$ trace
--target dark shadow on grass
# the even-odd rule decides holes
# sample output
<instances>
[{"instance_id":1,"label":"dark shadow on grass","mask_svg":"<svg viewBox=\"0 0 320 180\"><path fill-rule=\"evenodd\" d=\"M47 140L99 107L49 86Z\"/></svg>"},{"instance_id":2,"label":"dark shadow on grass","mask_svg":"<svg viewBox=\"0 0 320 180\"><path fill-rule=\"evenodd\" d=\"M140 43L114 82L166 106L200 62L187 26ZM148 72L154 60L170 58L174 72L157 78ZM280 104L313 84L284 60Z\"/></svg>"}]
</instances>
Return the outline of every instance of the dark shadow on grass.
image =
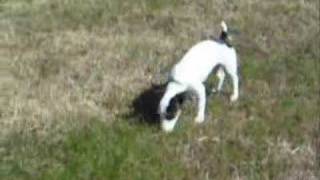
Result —
<instances>
[{"instance_id":1,"label":"dark shadow on grass","mask_svg":"<svg viewBox=\"0 0 320 180\"><path fill-rule=\"evenodd\" d=\"M156 125L160 123L160 117L157 111L159 103L165 91L166 85L168 84L161 84L157 85L152 85L150 88L146 89L142 92L133 100L132 105L133 110L129 116L134 117L134 121L141 123L146 123L152 125Z\"/></svg>"},{"instance_id":2,"label":"dark shadow on grass","mask_svg":"<svg viewBox=\"0 0 320 180\"><path fill-rule=\"evenodd\" d=\"M160 116L158 113L158 108L160 101L164 94L166 89L167 84L160 84L158 85L153 85L149 88L140 93L133 101L132 104L133 111L130 113L130 117L134 117L132 118L135 122L150 124L148 125L156 125L160 123ZM183 104L185 100L189 98L188 93L184 92L184 93L179 94L172 98L168 106L167 111L166 118L171 119L176 116L178 109L181 109Z\"/></svg>"}]
</instances>

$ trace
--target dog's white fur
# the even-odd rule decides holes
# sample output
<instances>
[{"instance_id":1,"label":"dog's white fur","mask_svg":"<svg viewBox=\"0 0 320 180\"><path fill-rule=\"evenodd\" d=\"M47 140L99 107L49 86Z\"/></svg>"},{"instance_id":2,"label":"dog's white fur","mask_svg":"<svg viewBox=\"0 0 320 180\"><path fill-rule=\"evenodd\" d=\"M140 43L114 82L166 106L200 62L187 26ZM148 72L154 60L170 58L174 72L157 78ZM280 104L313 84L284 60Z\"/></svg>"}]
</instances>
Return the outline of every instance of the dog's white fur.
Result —
<instances>
[{"instance_id":1,"label":"dog's white fur","mask_svg":"<svg viewBox=\"0 0 320 180\"><path fill-rule=\"evenodd\" d=\"M204 82L212 71L218 64L225 68L220 67L217 72L217 75L219 79L217 90L220 91L224 82L225 74L224 69L231 76L233 83L233 93L230 97L230 101L236 101L239 95L237 67L237 58L235 49L222 42L207 40L199 43L192 47L184 56L173 68L170 74L170 80L167 86L166 91L159 104L159 110L162 129L167 132L172 131L180 115L180 110L173 119L169 120L165 118L166 111L171 99L180 93L187 91L191 91L195 93L198 99L198 111L195 120L196 123L200 123L204 122L206 98ZM223 22L221 23L222 31L227 32L227 25ZM215 89L211 90L215 92Z\"/></svg>"}]
</instances>

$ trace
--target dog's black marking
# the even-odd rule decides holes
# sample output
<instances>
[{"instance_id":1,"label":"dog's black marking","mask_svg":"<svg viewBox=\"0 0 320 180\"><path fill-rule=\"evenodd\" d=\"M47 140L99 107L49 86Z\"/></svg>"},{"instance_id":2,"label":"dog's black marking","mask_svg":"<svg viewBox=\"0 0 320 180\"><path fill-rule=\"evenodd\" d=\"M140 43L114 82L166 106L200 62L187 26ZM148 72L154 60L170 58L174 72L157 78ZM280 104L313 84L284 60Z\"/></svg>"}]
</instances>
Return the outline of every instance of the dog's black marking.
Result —
<instances>
[{"instance_id":1,"label":"dog's black marking","mask_svg":"<svg viewBox=\"0 0 320 180\"><path fill-rule=\"evenodd\" d=\"M228 33L224 31L222 31L219 38L221 41L226 41L228 38Z\"/></svg>"},{"instance_id":2,"label":"dog's black marking","mask_svg":"<svg viewBox=\"0 0 320 180\"><path fill-rule=\"evenodd\" d=\"M219 38L219 41L225 43L228 47L232 47L232 44L231 44L229 36L227 32L223 31L222 31Z\"/></svg>"},{"instance_id":3,"label":"dog's black marking","mask_svg":"<svg viewBox=\"0 0 320 180\"><path fill-rule=\"evenodd\" d=\"M183 104L186 98L186 93L180 93L170 100L169 106L167 107L165 117L167 120L171 120L176 117L178 110L182 108L181 107Z\"/></svg>"}]
</instances>

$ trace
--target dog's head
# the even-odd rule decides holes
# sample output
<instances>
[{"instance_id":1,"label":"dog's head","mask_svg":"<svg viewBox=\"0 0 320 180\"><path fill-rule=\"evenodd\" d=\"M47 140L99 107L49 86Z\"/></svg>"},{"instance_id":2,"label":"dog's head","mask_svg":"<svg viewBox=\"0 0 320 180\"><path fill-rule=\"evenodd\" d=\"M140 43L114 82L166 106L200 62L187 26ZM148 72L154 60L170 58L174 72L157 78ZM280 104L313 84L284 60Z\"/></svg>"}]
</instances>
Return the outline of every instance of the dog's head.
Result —
<instances>
[{"instance_id":1,"label":"dog's head","mask_svg":"<svg viewBox=\"0 0 320 180\"><path fill-rule=\"evenodd\" d=\"M186 98L186 94L184 93L182 93L175 96L175 97L171 99L166 111L161 114L160 115L161 126L164 131L168 132L172 131L175 124L179 117L181 112L181 108Z\"/></svg>"}]
</instances>

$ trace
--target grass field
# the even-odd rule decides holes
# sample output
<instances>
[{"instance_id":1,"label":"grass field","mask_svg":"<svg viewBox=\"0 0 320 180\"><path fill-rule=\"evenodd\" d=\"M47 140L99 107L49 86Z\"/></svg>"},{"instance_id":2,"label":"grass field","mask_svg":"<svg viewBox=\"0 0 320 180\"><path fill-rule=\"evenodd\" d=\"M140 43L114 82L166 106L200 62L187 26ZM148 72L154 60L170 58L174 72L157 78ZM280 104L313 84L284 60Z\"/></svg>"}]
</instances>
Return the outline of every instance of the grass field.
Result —
<instances>
[{"instance_id":1,"label":"grass field","mask_svg":"<svg viewBox=\"0 0 320 180\"><path fill-rule=\"evenodd\" d=\"M0 0L0 179L70 179L187 180L235 179L240 180L272 179L281 180L315 180L319 178L320 160L320 28L319 0L250 0L246 1L200 0L61 0ZM219 35L219 24L222 19L226 21L233 33L233 42L238 52L241 69L241 90L239 102L232 104L228 100L232 84L228 80L223 93L209 96L205 123L197 126L192 121L195 111L194 102L189 101L185 104L183 113L174 132L170 134L162 133L157 124L150 122L157 104L169 71L173 64L179 60L190 46L201 40ZM208 83L208 87L212 86L217 80L213 76Z\"/></svg>"}]
</instances>

